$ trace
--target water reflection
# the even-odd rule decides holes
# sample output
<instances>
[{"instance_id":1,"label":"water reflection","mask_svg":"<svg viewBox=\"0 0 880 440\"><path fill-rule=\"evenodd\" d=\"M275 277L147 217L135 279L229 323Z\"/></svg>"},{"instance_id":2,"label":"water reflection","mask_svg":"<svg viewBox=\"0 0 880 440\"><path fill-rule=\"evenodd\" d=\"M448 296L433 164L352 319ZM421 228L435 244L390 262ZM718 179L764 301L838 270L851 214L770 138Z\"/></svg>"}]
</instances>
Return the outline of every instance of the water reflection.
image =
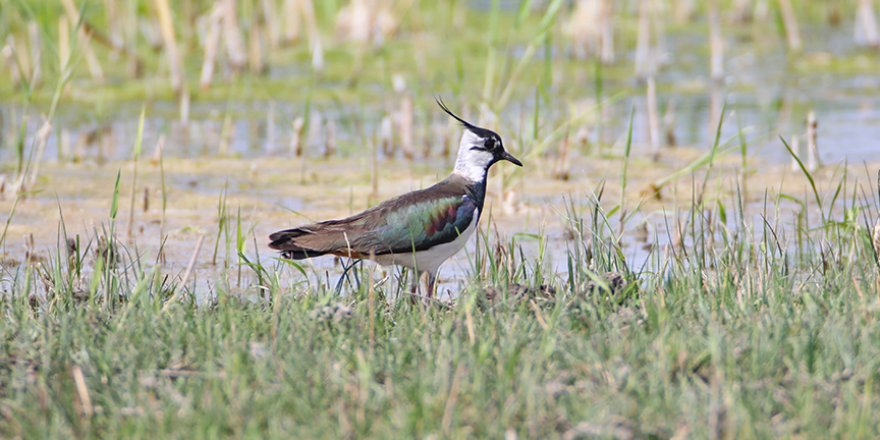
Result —
<instances>
[{"instance_id":1,"label":"water reflection","mask_svg":"<svg viewBox=\"0 0 880 440\"><path fill-rule=\"evenodd\" d=\"M856 162L877 158L880 150L875 140L880 138L880 96L809 96L804 90L785 85L776 90L769 89L753 92L733 90L725 85L712 82L707 86L705 94L662 93L663 84L658 83L657 98L663 129L660 143L711 148L722 108L736 112L735 120L727 119L722 130L722 140L736 135L739 128L747 129L750 154L772 163L784 163L788 158L777 137L780 133L786 137L804 132L807 113L814 110L818 120L822 159L825 163ZM189 124L180 124L173 103L159 103L150 108L145 123L143 146L149 152L163 134L166 138L166 154L177 157L223 156L250 157L290 154L290 147L301 148L306 155L318 156L326 153L328 130L342 154L367 154L364 137L382 132L385 114L368 105L354 112L344 113L315 106L305 127L299 126L306 138L298 142L295 119L302 121L301 107L296 103L254 102L226 108L209 103L193 103ZM98 162L130 158L141 108L134 104L123 104L111 119L88 118L80 112L59 110L44 156L48 160L72 161L93 160ZM634 154L650 145L650 134L644 93L630 99L602 105L601 128L592 130L590 142L605 146L627 132L629 108L637 108L633 134ZM0 160L16 159L15 143L22 121L26 126L26 148L33 140L42 121L39 114L26 112L16 104L0 105ZM425 134L414 141L432 143L430 133L444 133L446 124L428 114L414 121L416 132ZM519 122L522 105L511 105L511 112L501 115L503 123ZM543 125L551 127L568 117L565 113L548 111ZM523 132L512 127L507 129L511 136Z\"/></svg>"}]
</instances>

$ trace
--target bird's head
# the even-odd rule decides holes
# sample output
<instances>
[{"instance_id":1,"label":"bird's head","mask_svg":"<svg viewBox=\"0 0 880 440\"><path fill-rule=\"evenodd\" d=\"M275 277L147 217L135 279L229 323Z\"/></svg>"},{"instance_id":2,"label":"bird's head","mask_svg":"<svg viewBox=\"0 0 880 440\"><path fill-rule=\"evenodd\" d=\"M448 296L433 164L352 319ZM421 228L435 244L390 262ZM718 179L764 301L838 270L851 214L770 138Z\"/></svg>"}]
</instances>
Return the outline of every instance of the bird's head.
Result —
<instances>
[{"instance_id":1,"label":"bird's head","mask_svg":"<svg viewBox=\"0 0 880 440\"><path fill-rule=\"evenodd\" d=\"M485 179L487 171L494 163L505 160L521 167L522 163L505 150L500 136L494 131L476 126L455 115L438 97L437 104L448 114L461 123L464 129L460 143L455 168L455 172L463 175L472 181L481 181Z\"/></svg>"}]
</instances>

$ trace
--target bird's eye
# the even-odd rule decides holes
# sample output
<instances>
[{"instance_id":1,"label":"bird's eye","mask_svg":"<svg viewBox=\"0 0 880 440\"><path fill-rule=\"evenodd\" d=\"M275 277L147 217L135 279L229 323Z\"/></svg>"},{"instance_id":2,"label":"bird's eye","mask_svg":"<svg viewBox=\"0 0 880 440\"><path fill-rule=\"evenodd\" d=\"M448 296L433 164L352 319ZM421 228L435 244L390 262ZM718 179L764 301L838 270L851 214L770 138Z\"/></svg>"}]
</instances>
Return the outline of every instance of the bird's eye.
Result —
<instances>
[{"instance_id":1,"label":"bird's eye","mask_svg":"<svg viewBox=\"0 0 880 440\"><path fill-rule=\"evenodd\" d=\"M484 147L488 150L493 150L495 149L496 143L494 138L488 138L485 140Z\"/></svg>"}]
</instances>

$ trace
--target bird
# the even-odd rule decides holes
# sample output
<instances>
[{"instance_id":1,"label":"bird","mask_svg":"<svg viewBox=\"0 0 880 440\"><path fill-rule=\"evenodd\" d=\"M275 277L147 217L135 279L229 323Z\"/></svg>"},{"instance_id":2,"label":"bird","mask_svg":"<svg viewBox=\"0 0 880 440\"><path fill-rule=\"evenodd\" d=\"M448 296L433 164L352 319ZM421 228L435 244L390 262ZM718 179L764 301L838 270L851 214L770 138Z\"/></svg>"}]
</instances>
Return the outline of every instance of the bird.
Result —
<instances>
[{"instance_id":1,"label":"bird","mask_svg":"<svg viewBox=\"0 0 880 440\"><path fill-rule=\"evenodd\" d=\"M427 273L427 298L433 295L435 282L441 264L462 249L475 231L484 208L488 170L497 162L506 161L522 168L523 163L505 150L501 137L494 131L474 125L453 113L440 98L436 97L436 101L442 110L460 123L463 129L453 170L445 179L427 188L406 193L359 213L343 219L323 221L280 231L271 234L269 248L281 251L282 258L298 260L327 255L372 260L383 266L398 265L415 271L411 292L417 294L422 274Z\"/></svg>"}]
</instances>

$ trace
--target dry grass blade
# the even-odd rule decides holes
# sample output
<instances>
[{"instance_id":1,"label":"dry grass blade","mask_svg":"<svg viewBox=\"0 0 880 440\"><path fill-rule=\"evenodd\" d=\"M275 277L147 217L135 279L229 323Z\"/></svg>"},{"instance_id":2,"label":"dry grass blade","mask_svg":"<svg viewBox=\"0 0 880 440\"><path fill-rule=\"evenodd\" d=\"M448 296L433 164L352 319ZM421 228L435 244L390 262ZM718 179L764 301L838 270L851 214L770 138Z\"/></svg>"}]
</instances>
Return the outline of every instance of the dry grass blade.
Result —
<instances>
[{"instance_id":1,"label":"dry grass blade","mask_svg":"<svg viewBox=\"0 0 880 440\"><path fill-rule=\"evenodd\" d=\"M880 264L880 220L879 218L873 229L872 238L872 243L876 258L878 259L878 264Z\"/></svg>"},{"instance_id":2,"label":"dry grass blade","mask_svg":"<svg viewBox=\"0 0 880 440\"><path fill-rule=\"evenodd\" d=\"M198 239L188 264L182 278L178 289L176 289L173 296L167 301L163 307L163 311L171 304L177 301L182 294L186 289L186 285L193 270L196 262L205 237L205 235L201 234Z\"/></svg>"},{"instance_id":3,"label":"dry grass blade","mask_svg":"<svg viewBox=\"0 0 880 440\"><path fill-rule=\"evenodd\" d=\"M74 380L79 401L83 415L87 417L90 417L94 415L94 410L89 392L82 370L77 364L72 367L71 373Z\"/></svg>"}]
</instances>

